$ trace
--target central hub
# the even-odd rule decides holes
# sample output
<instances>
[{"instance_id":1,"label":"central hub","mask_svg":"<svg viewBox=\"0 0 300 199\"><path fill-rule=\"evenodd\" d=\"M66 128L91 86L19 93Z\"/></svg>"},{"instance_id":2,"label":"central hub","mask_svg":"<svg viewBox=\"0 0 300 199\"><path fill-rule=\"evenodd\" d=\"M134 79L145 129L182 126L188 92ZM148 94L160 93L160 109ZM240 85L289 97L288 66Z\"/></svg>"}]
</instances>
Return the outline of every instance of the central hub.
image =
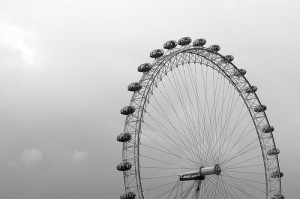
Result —
<instances>
[{"instance_id":1,"label":"central hub","mask_svg":"<svg viewBox=\"0 0 300 199\"><path fill-rule=\"evenodd\" d=\"M180 181L198 180L204 180L206 175L213 175L211 174L219 175L221 173L221 169L219 165L218 164L213 167L200 167L200 169L195 171L186 172L186 173L179 174L179 177Z\"/></svg>"}]
</instances>

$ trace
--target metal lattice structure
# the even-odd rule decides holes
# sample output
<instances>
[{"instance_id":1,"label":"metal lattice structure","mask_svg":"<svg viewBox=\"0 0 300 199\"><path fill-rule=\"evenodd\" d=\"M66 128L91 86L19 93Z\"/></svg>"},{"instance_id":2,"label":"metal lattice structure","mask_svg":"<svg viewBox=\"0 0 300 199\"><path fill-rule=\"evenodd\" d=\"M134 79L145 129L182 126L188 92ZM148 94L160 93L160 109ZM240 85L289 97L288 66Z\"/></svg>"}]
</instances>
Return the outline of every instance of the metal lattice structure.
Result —
<instances>
[{"instance_id":1,"label":"metal lattice structure","mask_svg":"<svg viewBox=\"0 0 300 199\"><path fill-rule=\"evenodd\" d=\"M150 57L154 58L153 63L142 64L137 70L143 74L140 80L129 85L128 90L133 92L130 104L121 110L121 114L126 115L124 132L118 136L117 140L123 143L122 154L122 161L116 168L123 172L125 192L120 199L171 198L263 198L271 199L284 198L281 192L281 178L283 174L280 170L278 157L279 151L275 144L273 133L274 129L270 124L265 112L267 107L261 103L256 93L257 87L250 84L245 76L246 70L237 68L232 62L234 57L230 55L224 56L219 53L220 46L216 45L204 48L205 39L195 40L192 45L190 37L184 37L177 42L173 40L165 43L166 54L160 49L151 52Z\"/></svg>"}]
</instances>

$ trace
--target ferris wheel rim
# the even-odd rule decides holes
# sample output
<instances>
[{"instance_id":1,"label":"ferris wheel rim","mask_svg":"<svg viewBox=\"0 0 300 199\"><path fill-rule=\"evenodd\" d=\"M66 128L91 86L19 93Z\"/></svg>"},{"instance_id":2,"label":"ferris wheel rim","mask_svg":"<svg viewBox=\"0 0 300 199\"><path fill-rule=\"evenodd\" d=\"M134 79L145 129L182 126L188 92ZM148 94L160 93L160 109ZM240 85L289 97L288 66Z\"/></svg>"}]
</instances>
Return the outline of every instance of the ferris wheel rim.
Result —
<instances>
[{"instance_id":1,"label":"ferris wheel rim","mask_svg":"<svg viewBox=\"0 0 300 199\"><path fill-rule=\"evenodd\" d=\"M202 50L219 56L223 58L225 58L225 57L217 52L215 52L209 49L202 47L197 47L185 46L183 47L168 51L169 52L169 57L167 57L163 56L162 58L158 58L153 61L152 66L157 66L153 74L155 74L155 76L152 80L149 80L146 87L147 89L146 94L141 101L143 105L139 105L139 108L141 112L137 122L139 126L135 136L137 136L137 140L135 148L137 148L137 152L138 156L133 157L138 160L135 163L135 174L137 177L138 183L137 181L137 186L141 186L138 190L139 194L143 194L142 188L142 184L140 176L139 154L140 140L139 136L141 131L141 125L144 112L148 97L151 91L151 87L154 82L154 80L159 73L161 69L166 65L161 63L166 63L173 57L181 53L187 53L190 51ZM204 56L201 56L217 66L220 70L221 69L219 65L215 63L211 60ZM257 101L260 105L262 105L256 93L254 91L254 95ZM266 123L270 126L267 116L265 112L263 112L264 118L266 119ZM250 87L251 85L245 76L241 76ZM272 133L271 134L271 138L274 146L276 149L276 146L274 138ZM279 164L278 156L276 156L277 168L280 169ZM123 154L124 156L124 152L127 150L124 142L123 147ZM234 65L234 64L230 62L229 64L237 70L239 69ZM279 179L279 185L281 191L281 183ZM132 98L130 104L132 104L132 100L134 99L134 94ZM125 184L126 182L125 176L126 176L124 173L124 180ZM140 82L146 74L144 73L143 77L141 78ZM265 156L263 156L264 162L265 165ZM124 160L128 159L123 157L123 161ZM258 130L256 127L256 131L258 134ZM244 97L243 100L246 104ZM171 53L173 53L171 57L170 55ZM125 129L127 127L124 127L124 131ZM249 110L249 107L246 108ZM225 75L221 73L223 76ZM150 84L149 86L149 82L151 82ZM266 178L266 182L268 181ZM229 75L228 78L230 79ZM255 122L254 125L256 126ZM143 198L143 196L140 197Z\"/></svg>"}]
</instances>

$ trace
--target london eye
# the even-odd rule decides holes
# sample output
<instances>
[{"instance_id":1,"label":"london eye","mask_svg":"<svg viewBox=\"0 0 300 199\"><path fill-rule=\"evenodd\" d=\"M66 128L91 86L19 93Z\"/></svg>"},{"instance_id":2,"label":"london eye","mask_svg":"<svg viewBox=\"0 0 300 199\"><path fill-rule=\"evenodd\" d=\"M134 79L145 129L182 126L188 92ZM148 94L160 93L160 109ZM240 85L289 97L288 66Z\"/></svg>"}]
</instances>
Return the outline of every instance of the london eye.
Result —
<instances>
[{"instance_id":1,"label":"london eye","mask_svg":"<svg viewBox=\"0 0 300 199\"><path fill-rule=\"evenodd\" d=\"M267 106L261 103L256 92L258 88L246 79L246 70L233 65L233 55L223 55L219 53L220 45L212 45L205 47L206 39L197 39L193 41L190 37L183 37L177 41L173 40L166 42L161 49L152 50L150 57L154 59L152 63L144 63L137 67L142 76L140 80L132 83L128 87L128 91L133 92L129 105L121 108L121 114L126 116L124 131L117 136L117 140L123 144L122 151L122 161L117 165L117 169L123 173L125 190L120 199L148 199L152 198L161 199L205 198L210 199L238 199L242 198L257 199L283 199L281 188L281 179L283 175L280 169L278 155L280 151L276 145L273 134L275 129L269 121L266 114Z\"/></svg>"}]
</instances>

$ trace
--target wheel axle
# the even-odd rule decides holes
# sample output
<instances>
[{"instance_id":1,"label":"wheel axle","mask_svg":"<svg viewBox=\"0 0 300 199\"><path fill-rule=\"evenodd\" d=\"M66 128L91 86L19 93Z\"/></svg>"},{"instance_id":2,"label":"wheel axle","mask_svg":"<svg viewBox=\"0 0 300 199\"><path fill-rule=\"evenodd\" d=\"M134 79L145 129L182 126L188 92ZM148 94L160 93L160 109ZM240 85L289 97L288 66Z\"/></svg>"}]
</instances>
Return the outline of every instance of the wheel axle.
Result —
<instances>
[{"instance_id":1,"label":"wheel axle","mask_svg":"<svg viewBox=\"0 0 300 199\"><path fill-rule=\"evenodd\" d=\"M179 178L181 180L179 181L201 180L199 181L204 180L206 175L213 175L211 174L219 175L221 173L221 169L219 165L218 164L213 167L200 167L200 169L195 171L190 171L185 173L179 174Z\"/></svg>"}]
</instances>

